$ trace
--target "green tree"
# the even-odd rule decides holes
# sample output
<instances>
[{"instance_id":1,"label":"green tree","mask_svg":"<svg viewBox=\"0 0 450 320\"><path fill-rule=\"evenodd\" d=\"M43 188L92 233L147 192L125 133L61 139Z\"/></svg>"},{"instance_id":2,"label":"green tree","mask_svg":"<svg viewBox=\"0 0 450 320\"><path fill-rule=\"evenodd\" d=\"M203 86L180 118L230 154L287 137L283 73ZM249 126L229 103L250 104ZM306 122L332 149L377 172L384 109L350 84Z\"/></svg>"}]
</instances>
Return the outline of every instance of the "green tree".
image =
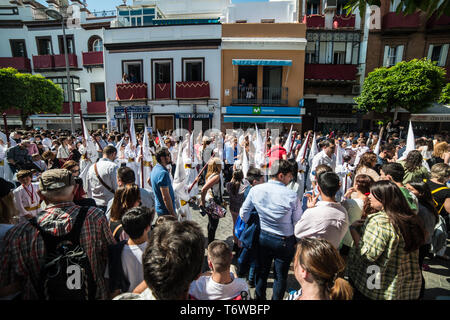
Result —
<instances>
[{"instance_id":1,"label":"green tree","mask_svg":"<svg viewBox=\"0 0 450 320\"><path fill-rule=\"evenodd\" d=\"M444 104L450 104L450 83L447 83L446 87L442 90L442 93L439 101L437 102Z\"/></svg>"},{"instance_id":2,"label":"green tree","mask_svg":"<svg viewBox=\"0 0 450 320\"><path fill-rule=\"evenodd\" d=\"M2 88L0 92L0 112L2 113L9 109L14 108L20 109L23 104L24 98L26 94L26 88L23 82L20 81L17 77L18 71L13 68L4 68L0 70L0 88Z\"/></svg>"},{"instance_id":3,"label":"green tree","mask_svg":"<svg viewBox=\"0 0 450 320\"><path fill-rule=\"evenodd\" d=\"M420 60L416 59L407 62L403 61L390 68L382 67L370 72L364 82L362 91L360 96L356 98L357 108L363 111L374 111L378 113L388 113L395 109L394 119L396 119L399 108L403 108L411 113L415 113L428 107L434 102L438 101L445 83L445 70L435 65L436 63L424 58Z\"/></svg>"},{"instance_id":4,"label":"green tree","mask_svg":"<svg viewBox=\"0 0 450 320\"><path fill-rule=\"evenodd\" d=\"M426 12L430 17L435 11L439 16L443 14L450 15L450 0L443 0L441 4L439 0L400 0L399 4L396 9L397 13L411 14L419 10ZM375 5L379 7L381 6L381 0L349 0L345 8L349 10L350 12L354 12L356 8L359 8L360 16L364 17L367 6ZM391 4L395 1L391 0Z\"/></svg>"},{"instance_id":5,"label":"green tree","mask_svg":"<svg viewBox=\"0 0 450 320\"><path fill-rule=\"evenodd\" d=\"M60 113L62 108L63 98L63 91L60 86L47 79L40 74L34 75L26 73L18 73L16 76L22 81L28 90L21 108L20 107L22 125L25 129L26 122L30 115L42 113Z\"/></svg>"},{"instance_id":6,"label":"green tree","mask_svg":"<svg viewBox=\"0 0 450 320\"><path fill-rule=\"evenodd\" d=\"M63 98L63 91L60 86L55 84L51 81L40 75L34 75L27 73L20 73L16 70L11 68L0 69L0 86L2 89L0 95L0 113L12 108L20 110L20 116L22 121L22 125L25 129L28 117L33 114L44 113L60 113L62 108Z\"/></svg>"}]
</instances>

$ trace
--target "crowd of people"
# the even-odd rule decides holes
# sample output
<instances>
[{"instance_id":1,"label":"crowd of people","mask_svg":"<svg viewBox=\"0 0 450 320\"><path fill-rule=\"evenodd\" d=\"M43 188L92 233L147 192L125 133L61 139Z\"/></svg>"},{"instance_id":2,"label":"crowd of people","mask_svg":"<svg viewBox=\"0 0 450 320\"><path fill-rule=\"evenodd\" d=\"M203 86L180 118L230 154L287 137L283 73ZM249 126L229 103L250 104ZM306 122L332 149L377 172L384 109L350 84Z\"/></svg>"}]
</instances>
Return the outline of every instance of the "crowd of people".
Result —
<instances>
[{"instance_id":1,"label":"crowd of people","mask_svg":"<svg viewBox=\"0 0 450 320\"><path fill-rule=\"evenodd\" d=\"M420 299L424 297L425 281L422 271L427 269L426 256L449 260L445 252L449 227L450 199L450 136L440 134L430 137L401 136L397 122L378 132L295 132L292 128L277 134L269 129L204 133L200 132L135 132L134 123L127 133L96 131L32 130L0 134L0 299L25 300L33 299L170 300L188 299L199 300L283 300L354 300ZM215 237L218 225L228 211L233 220L233 247ZM287 279L291 264L301 290L288 292ZM192 218L194 214L207 215L208 222L206 235ZM268 276L272 270L274 279L272 297L266 297ZM206 258L208 269L202 268ZM249 288L255 288L253 297Z\"/></svg>"}]
</instances>

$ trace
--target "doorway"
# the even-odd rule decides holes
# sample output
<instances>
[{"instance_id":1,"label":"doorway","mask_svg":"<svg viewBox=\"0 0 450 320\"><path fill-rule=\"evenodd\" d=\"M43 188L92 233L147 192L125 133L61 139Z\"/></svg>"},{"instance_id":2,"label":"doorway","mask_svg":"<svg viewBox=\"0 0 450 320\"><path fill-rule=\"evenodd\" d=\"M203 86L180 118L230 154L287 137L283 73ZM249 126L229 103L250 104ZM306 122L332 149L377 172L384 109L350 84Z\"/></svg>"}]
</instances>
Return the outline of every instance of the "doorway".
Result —
<instances>
[{"instance_id":1,"label":"doorway","mask_svg":"<svg viewBox=\"0 0 450 320\"><path fill-rule=\"evenodd\" d=\"M154 129L159 131L161 134L165 131L170 130L174 130L174 117L172 116L155 116L154 119Z\"/></svg>"},{"instance_id":2,"label":"doorway","mask_svg":"<svg viewBox=\"0 0 450 320\"><path fill-rule=\"evenodd\" d=\"M263 99L269 103L276 103L281 100L282 70L282 66L263 66Z\"/></svg>"}]
</instances>

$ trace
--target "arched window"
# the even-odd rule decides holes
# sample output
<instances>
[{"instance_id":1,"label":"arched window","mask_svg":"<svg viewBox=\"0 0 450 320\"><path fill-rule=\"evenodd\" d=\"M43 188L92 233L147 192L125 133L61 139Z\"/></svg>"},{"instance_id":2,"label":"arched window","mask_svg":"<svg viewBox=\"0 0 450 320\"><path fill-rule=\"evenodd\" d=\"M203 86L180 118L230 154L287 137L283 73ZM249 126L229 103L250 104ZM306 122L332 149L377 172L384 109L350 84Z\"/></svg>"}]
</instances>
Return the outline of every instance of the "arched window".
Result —
<instances>
[{"instance_id":1,"label":"arched window","mask_svg":"<svg viewBox=\"0 0 450 320\"><path fill-rule=\"evenodd\" d=\"M103 43L102 39L98 38L100 39L96 39L93 44L93 51L103 51Z\"/></svg>"},{"instance_id":2,"label":"arched window","mask_svg":"<svg viewBox=\"0 0 450 320\"><path fill-rule=\"evenodd\" d=\"M88 41L88 51L103 51L103 42L102 40L99 36L95 35L91 37L90 37Z\"/></svg>"}]
</instances>

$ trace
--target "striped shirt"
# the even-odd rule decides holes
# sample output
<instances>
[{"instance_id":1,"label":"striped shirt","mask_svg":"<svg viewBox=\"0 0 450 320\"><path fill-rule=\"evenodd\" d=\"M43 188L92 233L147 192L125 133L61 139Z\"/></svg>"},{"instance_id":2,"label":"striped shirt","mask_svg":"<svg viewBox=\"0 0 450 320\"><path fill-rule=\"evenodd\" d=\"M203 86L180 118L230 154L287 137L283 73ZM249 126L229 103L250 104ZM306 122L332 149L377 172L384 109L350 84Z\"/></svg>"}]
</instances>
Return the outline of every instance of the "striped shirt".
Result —
<instances>
[{"instance_id":1,"label":"striped shirt","mask_svg":"<svg viewBox=\"0 0 450 320\"><path fill-rule=\"evenodd\" d=\"M4 250L0 260L0 287L8 286L13 283L18 282L22 284L22 296L24 300L38 299L40 265L39 261L45 256L45 246L38 230L27 221L17 225L8 231L4 239ZM115 243L103 211L94 207L89 207L80 235L80 243L88 256L97 286L96 299L108 299L108 294L104 277L108 254L106 246ZM53 205L49 205L45 211L41 211L37 216L37 221L43 229L55 236L61 236L67 234L72 228L81 207L71 202L66 202Z\"/></svg>"},{"instance_id":2,"label":"striped shirt","mask_svg":"<svg viewBox=\"0 0 450 320\"><path fill-rule=\"evenodd\" d=\"M401 234L396 231L385 212L378 212L369 216L362 229L362 233L359 245L351 248L347 264L347 271L350 281L356 289L369 299L378 300L409 300L418 299L421 287L421 272L418 261L418 250L408 253L404 250L405 242Z\"/></svg>"}]
</instances>

